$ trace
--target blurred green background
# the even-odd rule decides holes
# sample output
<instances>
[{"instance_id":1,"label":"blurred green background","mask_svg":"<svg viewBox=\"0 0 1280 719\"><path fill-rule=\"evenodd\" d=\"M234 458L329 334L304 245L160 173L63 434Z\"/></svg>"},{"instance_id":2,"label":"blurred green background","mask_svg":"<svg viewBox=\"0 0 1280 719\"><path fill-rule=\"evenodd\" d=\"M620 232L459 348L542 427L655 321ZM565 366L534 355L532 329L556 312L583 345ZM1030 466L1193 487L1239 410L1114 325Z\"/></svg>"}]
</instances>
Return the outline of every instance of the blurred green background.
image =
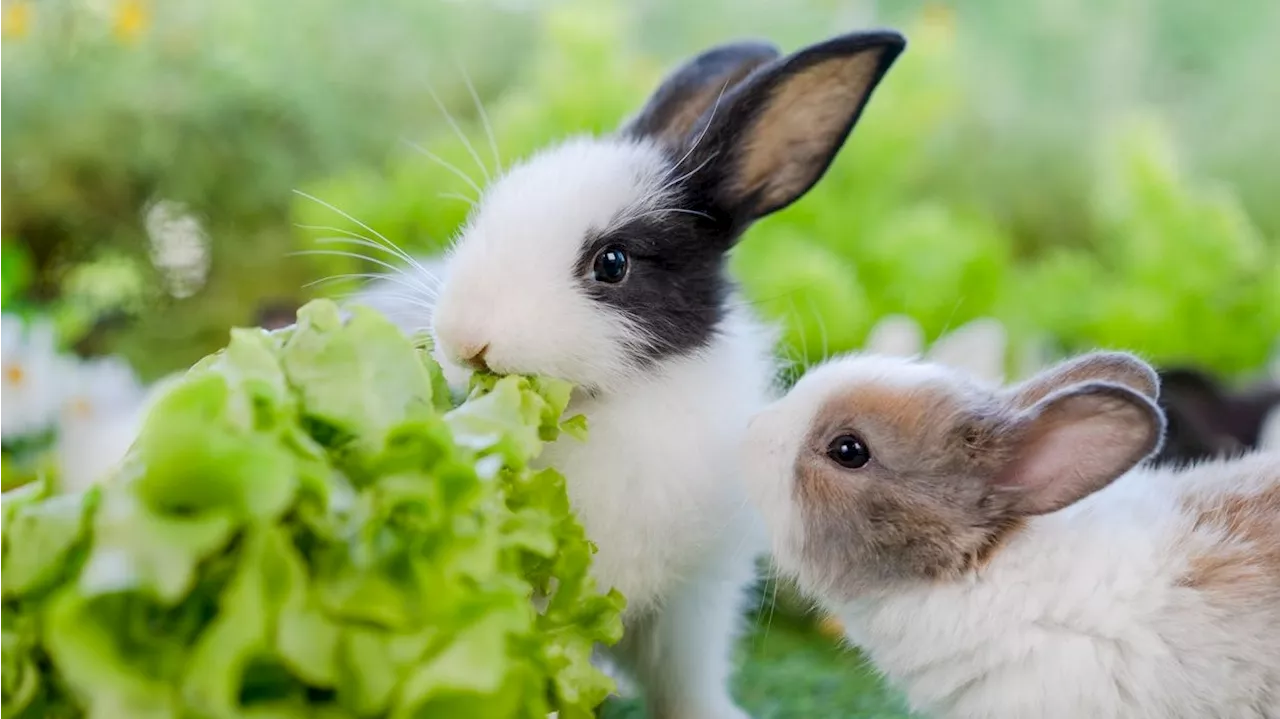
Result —
<instances>
[{"instance_id":1,"label":"blurred green background","mask_svg":"<svg viewBox=\"0 0 1280 719\"><path fill-rule=\"evenodd\" d=\"M355 285L307 286L316 279L381 269L360 259L295 254L342 230L365 232L352 217L418 254L442 247L466 216L470 183L413 147L419 146L482 183L483 176L460 134L492 165L479 107L486 109L502 160L509 163L570 132L606 132L637 107L672 64L712 44L747 36L765 37L787 50L851 29L883 24L906 31L910 44L824 181L804 200L753 228L733 260L752 302L787 326L784 351L802 364L862 344L875 321L892 313L910 314L931 339L975 317L997 316L1010 334L1010 360L1032 344L1062 353L1102 346L1133 349L1162 364L1194 364L1233 378L1256 373L1274 352L1280 330L1280 65L1280 4L1272 0L971 0L960 2L813 0L562 0L556 1L310 0L304 4L235 0L3 0L3 312L51 316L63 346L82 355L121 354L147 379L178 369L225 344L228 328L285 314L310 297L352 291ZM854 655L768 609L745 647L740 693L759 716L872 716L897 712Z\"/></svg>"}]
</instances>

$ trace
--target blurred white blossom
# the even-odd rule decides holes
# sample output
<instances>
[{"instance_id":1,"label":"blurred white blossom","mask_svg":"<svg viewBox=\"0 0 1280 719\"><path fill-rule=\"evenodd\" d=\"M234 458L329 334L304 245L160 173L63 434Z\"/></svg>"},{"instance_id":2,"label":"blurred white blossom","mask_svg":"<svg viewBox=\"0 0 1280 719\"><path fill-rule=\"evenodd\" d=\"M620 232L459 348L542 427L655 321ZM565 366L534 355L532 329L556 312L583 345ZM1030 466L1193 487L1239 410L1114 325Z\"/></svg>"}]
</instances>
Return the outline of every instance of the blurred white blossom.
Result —
<instances>
[{"instance_id":1,"label":"blurred white blossom","mask_svg":"<svg viewBox=\"0 0 1280 719\"><path fill-rule=\"evenodd\" d=\"M164 200L151 204L145 213L145 225L150 241L152 262L161 272L171 295L180 298L191 296L203 286L208 276L211 259L207 234L197 219L181 204Z\"/></svg>"},{"instance_id":2,"label":"blurred white blossom","mask_svg":"<svg viewBox=\"0 0 1280 719\"><path fill-rule=\"evenodd\" d=\"M127 452L138 432L146 394L131 367L121 359L112 357L80 363L71 371L61 407L55 451L59 472L59 483L63 491L80 491L106 478Z\"/></svg>"},{"instance_id":3,"label":"blurred white blossom","mask_svg":"<svg viewBox=\"0 0 1280 719\"><path fill-rule=\"evenodd\" d=\"M65 384L68 364L57 352L55 333L51 324L40 320L28 326L19 316L3 315L0 333L0 354L3 367L3 389L0 407L0 436L9 439L42 432L56 423L59 406L61 386Z\"/></svg>"},{"instance_id":4,"label":"blurred white blossom","mask_svg":"<svg viewBox=\"0 0 1280 719\"><path fill-rule=\"evenodd\" d=\"M59 490L69 492L80 491L106 478L131 446L147 407L148 393L128 363L116 356L84 361L58 353L54 329L47 321L37 320L29 324L15 316L3 316L3 396L0 404L4 440L21 439L53 429L52 457L56 462Z\"/></svg>"}]
</instances>

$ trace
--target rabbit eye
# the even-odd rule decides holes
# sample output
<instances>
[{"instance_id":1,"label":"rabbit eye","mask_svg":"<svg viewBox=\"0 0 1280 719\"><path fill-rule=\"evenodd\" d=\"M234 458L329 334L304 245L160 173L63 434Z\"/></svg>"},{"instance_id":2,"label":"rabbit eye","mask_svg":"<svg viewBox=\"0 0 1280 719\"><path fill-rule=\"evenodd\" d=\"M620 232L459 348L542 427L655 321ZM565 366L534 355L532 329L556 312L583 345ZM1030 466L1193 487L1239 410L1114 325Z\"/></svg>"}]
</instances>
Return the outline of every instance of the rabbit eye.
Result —
<instances>
[{"instance_id":1,"label":"rabbit eye","mask_svg":"<svg viewBox=\"0 0 1280 719\"><path fill-rule=\"evenodd\" d=\"M629 261L627 255L622 249L614 246L604 247L596 256L593 264L594 280L611 284L621 282L625 277L629 268Z\"/></svg>"},{"instance_id":2,"label":"rabbit eye","mask_svg":"<svg viewBox=\"0 0 1280 719\"><path fill-rule=\"evenodd\" d=\"M845 434L835 438L829 445L827 451L827 456L837 464L846 469L858 469L867 464L870 459L870 453L865 443L857 436L850 434Z\"/></svg>"}]
</instances>

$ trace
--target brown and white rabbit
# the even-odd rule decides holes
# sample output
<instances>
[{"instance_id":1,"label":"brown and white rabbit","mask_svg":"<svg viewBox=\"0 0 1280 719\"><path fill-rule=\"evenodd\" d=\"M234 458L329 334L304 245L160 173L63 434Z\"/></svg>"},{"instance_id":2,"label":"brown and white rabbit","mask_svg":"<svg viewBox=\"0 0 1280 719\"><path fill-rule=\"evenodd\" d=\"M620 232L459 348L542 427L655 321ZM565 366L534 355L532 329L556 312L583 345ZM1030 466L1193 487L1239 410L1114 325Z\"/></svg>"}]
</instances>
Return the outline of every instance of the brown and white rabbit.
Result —
<instances>
[{"instance_id":1,"label":"brown and white rabbit","mask_svg":"<svg viewBox=\"0 0 1280 719\"><path fill-rule=\"evenodd\" d=\"M971 719L1256 719L1280 717L1280 453L1261 453L1178 468L1140 464L1158 449L1165 421L1155 402L1159 380L1150 366L1124 353L1094 353L1065 362L1013 387L999 388L938 365L878 356L853 356L833 361L806 374L785 397L752 420L743 452L750 494L769 524L776 563L844 622L847 634L893 684L904 690L913 708L931 716Z\"/></svg>"},{"instance_id":2,"label":"brown and white rabbit","mask_svg":"<svg viewBox=\"0 0 1280 719\"><path fill-rule=\"evenodd\" d=\"M819 180L846 139L874 88L905 46L900 34L880 31L843 35L783 57L767 44L738 42L697 56L667 78L641 111L612 136L572 138L510 169L487 189L439 269L439 295L430 317L408 304L391 313L409 330L431 328L436 354L452 383L462 384L473 369L563 377L579 386L570 411L587 415L590 435L584 443L567 438L549 447L539 460L564 472L572 505L598 549L593 570L600 585L617 587L626 595L625 638L612 654L639 682L654 716L676 719L723 719L742 716L726 689L741 603L764 539L742 490L737 450L748 418L773 398L773 335L752 316L726 271L727 254L752 222L793 203ZM389 294L371 302L388 309Z\"/></svg>"}]
</instances>

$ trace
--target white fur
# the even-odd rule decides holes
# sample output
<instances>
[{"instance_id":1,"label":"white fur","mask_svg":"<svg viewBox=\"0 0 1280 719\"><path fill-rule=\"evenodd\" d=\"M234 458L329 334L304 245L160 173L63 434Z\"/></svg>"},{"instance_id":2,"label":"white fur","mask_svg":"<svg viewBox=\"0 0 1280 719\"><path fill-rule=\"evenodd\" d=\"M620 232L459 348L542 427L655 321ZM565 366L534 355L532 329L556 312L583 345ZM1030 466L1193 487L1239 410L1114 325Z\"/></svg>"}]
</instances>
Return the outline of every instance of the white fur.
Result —
<instances>
[{"instance_id":1,"label":"white fur","mask_svg":"<svg viewBox=\"0 0 1280 719\"><path fill-rule=\"evenodd\" d=\"M578 139L545 152L514 168L486 193L439 274L442 284L433 315L393 312L391 317L410 331L432 323L436 354L452 384L465 382L469 372L457 361L487 344L486 363L496 372L551 375L567 379L590 391L576 392L571 412L586 414L590 434L585 444L566 437L546 448L539 461L564 473L570 499L589 536L599 547L592 570L600 586L619 588L627 598L627 636L614 655L642 684L654 715L676 719L722 719L742 716L727 694L729 661L745 586L751 579L764 537L741 489L738 447L748 418L768 402L772 390L774 338L737 301L710 346L695 354L638 368L625 351L625 342L643 340L626 318L590 300L578 287L574 269L585 238L639 213L663 211L667 165L655 147L634 141Z\"/></svg>"},{"instance_id":2,"label":"white fur","mask_svg":"<svg viewBox=\"0 0 1280 719\"><path fill-rule=\"evenodd\" d=\"M1061 511L1033 519L996 552L986 567L962 581L888 587L852 602L826 601L827 607L844 622L849 639L864 649L890 681L905 691L914 710L955 719L1255 719L1280 717L1280 598L1275 590L1280 580L1270 576L1271 600L1258 603L1178 585L1194 553L1224 540L1216 529L1195 526L1195 516L1182 503L1192 497L1213 506L1212 498L1230 493L1254 494L1276 486L1280 453L1258 453L1236 461L1208 463L1182 470L1138 468L1106 488ZM792 466L801 438L823 398L850 381L877 381L906 386L962 380L942 369L884 357L833 361L803 378L789 395L752 421L747 448L749 489L771 530L778 565L796 574L809 590L829 584L821 577L806 577L797 557L803 517L792 496Z\"/></svg>"}]
</instances>

